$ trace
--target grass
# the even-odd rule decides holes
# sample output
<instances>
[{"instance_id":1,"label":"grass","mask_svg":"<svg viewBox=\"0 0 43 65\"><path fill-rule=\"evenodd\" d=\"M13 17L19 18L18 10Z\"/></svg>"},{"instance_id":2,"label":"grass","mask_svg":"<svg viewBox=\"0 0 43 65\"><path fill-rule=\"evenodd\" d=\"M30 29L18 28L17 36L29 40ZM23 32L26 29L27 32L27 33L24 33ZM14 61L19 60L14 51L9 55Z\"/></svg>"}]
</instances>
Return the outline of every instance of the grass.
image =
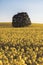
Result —
<instances>
[{"instance_id":1,"label":"grass","mask_svg":"<svg viewBox=\"0 0 43 65\"><path fill-rule=\"evenodd\" d=\"M12 24L10 23L0 23L0 65L3 65L1 64L6 65L43 65L43 24L31 24L30 26L26 27L18 28L12 27Z\"/></svg>"}]
</instances>

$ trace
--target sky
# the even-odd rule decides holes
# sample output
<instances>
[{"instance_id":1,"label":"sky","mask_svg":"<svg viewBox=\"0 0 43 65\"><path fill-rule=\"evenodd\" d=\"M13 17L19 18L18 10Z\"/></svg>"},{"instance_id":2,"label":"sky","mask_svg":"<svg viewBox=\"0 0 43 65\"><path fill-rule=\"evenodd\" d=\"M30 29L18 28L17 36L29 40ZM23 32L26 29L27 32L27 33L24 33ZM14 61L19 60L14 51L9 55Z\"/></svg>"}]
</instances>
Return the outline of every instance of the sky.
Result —
<instances>
[{"instance_id":1,"label":"sky","mask_svg":"<svg viewBox=\"0 0 43 65\"><path fill-rule=\"evenodd\" d=\"M12 22L12 19L13 15L14 15L20 12L27 12L29 16L31 21L33 22L31 23L43 23L43 0L0 0L0 22Z\"/></svg>"}]
</instances>

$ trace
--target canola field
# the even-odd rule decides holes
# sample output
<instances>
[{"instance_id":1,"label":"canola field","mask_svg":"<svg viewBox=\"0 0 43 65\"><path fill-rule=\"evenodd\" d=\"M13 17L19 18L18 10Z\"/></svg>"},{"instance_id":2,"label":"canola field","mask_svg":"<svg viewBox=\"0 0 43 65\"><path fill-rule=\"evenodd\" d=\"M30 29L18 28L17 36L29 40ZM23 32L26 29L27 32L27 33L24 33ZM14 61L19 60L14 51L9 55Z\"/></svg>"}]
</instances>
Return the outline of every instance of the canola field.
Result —
<instances>
[{"instance_id":1,"label":"canola field","mask_svg":"<svg viewBox=\"0 0 43 65\"><path fill-rule=\"evenodd\" d=\"M19 28L11 27L13 26L9 23L10 24L5 23L1 24L3 23L0 23L0 65L43 65L43 24L31 24L30 26L26 27Z\"/></svg>"}]
</instances>

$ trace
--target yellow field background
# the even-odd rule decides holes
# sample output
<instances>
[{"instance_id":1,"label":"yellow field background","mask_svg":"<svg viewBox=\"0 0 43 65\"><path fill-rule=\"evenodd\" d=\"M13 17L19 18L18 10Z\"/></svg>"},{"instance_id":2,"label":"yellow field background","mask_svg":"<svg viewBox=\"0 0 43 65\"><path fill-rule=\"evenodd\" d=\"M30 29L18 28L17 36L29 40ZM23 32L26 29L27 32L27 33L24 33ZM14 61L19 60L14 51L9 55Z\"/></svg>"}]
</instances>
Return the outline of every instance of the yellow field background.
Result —
<instances>
[{"instance_id":1,"label":"yellow field background","mask_svg":"<svg viewBox=\"0 0 43 65\"><path fill-rule=\"evenodd\" d=\"M10 23L0 23L0 65L43 65L43 24L31 24L31 25L27 27L23 27L19 28L12 27L12 24Z\"/></svg>"}]
</instances>

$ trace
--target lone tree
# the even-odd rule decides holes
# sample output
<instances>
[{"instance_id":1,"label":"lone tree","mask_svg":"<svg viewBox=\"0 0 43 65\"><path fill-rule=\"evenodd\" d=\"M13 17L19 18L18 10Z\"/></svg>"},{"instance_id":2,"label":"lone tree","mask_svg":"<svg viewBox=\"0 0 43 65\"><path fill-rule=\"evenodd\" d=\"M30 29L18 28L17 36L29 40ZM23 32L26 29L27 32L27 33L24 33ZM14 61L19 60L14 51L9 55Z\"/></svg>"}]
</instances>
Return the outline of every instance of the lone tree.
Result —
<instances>
[{"instance_id":1,"label":"lone tree","mask_svg":"<svg viewBox=\"0 0 43 65\"><path fill-rule=\"evenodd\" d=\"M26 12L23 12L19 13L13 16L12 19L12 23L13 27L22 27L30 25L31 23L30 19L27 13Z\"/></svg>"}]
</instances>

